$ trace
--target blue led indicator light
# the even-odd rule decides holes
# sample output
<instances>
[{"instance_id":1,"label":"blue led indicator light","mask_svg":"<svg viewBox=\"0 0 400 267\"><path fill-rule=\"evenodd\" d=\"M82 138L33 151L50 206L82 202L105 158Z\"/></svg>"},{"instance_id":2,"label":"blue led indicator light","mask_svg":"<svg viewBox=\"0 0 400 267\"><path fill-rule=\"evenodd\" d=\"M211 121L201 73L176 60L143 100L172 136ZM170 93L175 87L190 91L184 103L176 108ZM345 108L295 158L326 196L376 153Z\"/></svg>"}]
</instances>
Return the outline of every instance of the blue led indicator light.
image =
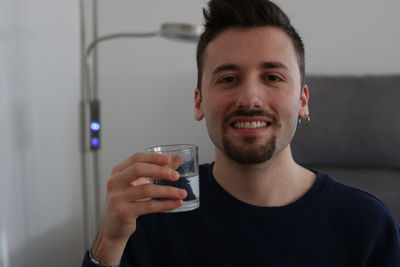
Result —
<instances>
[{"instance_id":1,"label":"blue led indicator light","mask_svg":"<svg viewBox=\"0 0 400 267\"><path fill-rule=\"evenodd\" d=\"M100 129L100 123L95 121L91 123L90 126L91 130L96 132L97 131L101 130Z\"/></svg>"},{"instance_id":2,"label":"blue led indicator light","mask_svg":"<svg viewBox=\"0 0 400 267\"><path fill-rule=\"evenodd\" d=\"M94 137L92 138L91 139L91 143L92 147L96 147L96 148L100 146L100 139L98 137Z\"/></svg>"}]
</instances>

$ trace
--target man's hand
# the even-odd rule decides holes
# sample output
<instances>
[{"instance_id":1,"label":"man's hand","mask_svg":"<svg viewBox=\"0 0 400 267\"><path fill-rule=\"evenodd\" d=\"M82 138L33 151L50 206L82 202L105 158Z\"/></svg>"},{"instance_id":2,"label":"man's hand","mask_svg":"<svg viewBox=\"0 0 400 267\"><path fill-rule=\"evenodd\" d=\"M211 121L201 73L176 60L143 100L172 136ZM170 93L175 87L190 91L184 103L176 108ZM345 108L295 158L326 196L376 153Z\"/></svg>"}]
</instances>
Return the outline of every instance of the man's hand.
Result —
<instances>
[{"instance_id":1,"label":"man's hand","mask_svg":"<svg viewBox=\"0 0 400 267\"><path fill-rule=\"evenodd\" d=\"M129 238L136 230L136 219L141 215L165 211L175 209L181 206L187 194L185 190L170 186L154 185L150 179L162 179L171 181L175 181L179 179L179 173L174 170L179 164L180 159L175 157L169 157L155 153L141 153L135 154L120 164L114 167L112 171L112 175L107 184L107 191L106 204L100 229L91 249L92 256L97 260L101 262L113 265L119 264L124 249ZM155 200L160 198L165 200Z\"/></svg>"}]
</instances>

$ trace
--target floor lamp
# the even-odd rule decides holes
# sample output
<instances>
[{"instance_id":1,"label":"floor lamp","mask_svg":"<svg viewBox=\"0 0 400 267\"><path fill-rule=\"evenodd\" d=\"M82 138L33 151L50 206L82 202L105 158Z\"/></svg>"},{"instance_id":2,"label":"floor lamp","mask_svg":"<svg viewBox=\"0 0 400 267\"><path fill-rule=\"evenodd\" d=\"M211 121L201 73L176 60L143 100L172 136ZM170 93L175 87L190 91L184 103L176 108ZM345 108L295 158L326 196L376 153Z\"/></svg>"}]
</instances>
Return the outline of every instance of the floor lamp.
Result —
<instances>
[{"instance_id":1,"label":"floor lamp","mask_svg":"<svg viewBox=\"0 0 400 267\"><path fill-rule=\"evenodd\" d=\"M87 248L93 238L94 230L98 227L100 219L100 201L99 196L100 182L98 153L101 146L101 138L100 101L93 89L93 67L91 64L91 58L94 50L103 42L124 38L143 38L160 36L166 38L184 41L197 42L203 30L203 26L199 26L177 23L164 23L159 30L155 32L135 33L117 33L99 37L94 40L87 46L81 46L81 90L80 113L81 145L81 178L82 182L85 244Z\"/></svg>"}]
</instances>

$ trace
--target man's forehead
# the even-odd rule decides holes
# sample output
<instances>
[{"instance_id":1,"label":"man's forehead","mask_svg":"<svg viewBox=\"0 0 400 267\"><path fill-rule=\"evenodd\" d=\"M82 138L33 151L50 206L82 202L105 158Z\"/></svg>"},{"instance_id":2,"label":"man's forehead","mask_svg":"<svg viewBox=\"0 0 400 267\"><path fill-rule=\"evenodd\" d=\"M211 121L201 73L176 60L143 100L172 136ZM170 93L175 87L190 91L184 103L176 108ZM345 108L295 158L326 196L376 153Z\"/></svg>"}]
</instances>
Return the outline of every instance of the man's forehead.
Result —
<instances>
[{"instance_id":1,"label":"man's forehead","mask_svg":"<svg viewBox=\"0 0 400 267\"><path fill-rule=\"evenodd\" d=\"M294 67L297 67L297 59L293 44L289 36L279 28L266 26L268 27L236 28L230 28L220 33L215 39L210 42L205 50L203 57L203 65L208 72L215 72L215 69L225 65L234 65L239 66L247 62L251 62L264 68L273 67L277 67L290 68L290 64L286 61L295 59L295 63Z\"/></svg>"}]
</instances>

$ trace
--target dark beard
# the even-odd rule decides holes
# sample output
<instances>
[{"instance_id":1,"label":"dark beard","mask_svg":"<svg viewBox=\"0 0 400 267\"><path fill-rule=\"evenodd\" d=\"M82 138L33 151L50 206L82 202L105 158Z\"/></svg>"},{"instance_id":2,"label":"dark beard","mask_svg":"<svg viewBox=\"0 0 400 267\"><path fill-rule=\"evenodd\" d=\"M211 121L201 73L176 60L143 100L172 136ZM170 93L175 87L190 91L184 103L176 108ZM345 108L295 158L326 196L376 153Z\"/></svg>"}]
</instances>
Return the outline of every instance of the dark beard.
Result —
<instances>
[{"instance_id":1,"label":"dark beard","mask_svg":"<svg viewBox=\"0 0 400 267\"><path fill-rule=\"evenodd\" d=\"M267 161L274 155L276 148L276 136L273 136L270 141L263 145L259 145L255 146L254 143L257 137L253 137L249 136L244 138L245 145L239 146L236 145L227 138L223 136L223 148L226 155L231 159L239 163L244 164L257 164L262 163Z\"/></svg>"},{"instance_id":2,"label":"dark beard","mask_svg":"<svg viewBox=\"0 0 400 267\"><path fill-rule=\"evenodd\" d=\"M244 164L257 164L262 163L270 159L274 155L276 148L276 136L272 136L272 137L266 144L262 145L253 145L256 141L257 137L251 136L247 136L243 138L245 145L236 145L230 140L225 136L228 127L227 122L231 119L237 116L263 116L270 119L272 121L272 125L276 124L279 129L280 125L276 123L279 122L278 121L275 115L263 110L257 109L250 110L238 109L233 112L224 118L224 128L222 140L223 144L223 149L226 155L231 159L239 163Z\"/></svg>"}]
</instances>

